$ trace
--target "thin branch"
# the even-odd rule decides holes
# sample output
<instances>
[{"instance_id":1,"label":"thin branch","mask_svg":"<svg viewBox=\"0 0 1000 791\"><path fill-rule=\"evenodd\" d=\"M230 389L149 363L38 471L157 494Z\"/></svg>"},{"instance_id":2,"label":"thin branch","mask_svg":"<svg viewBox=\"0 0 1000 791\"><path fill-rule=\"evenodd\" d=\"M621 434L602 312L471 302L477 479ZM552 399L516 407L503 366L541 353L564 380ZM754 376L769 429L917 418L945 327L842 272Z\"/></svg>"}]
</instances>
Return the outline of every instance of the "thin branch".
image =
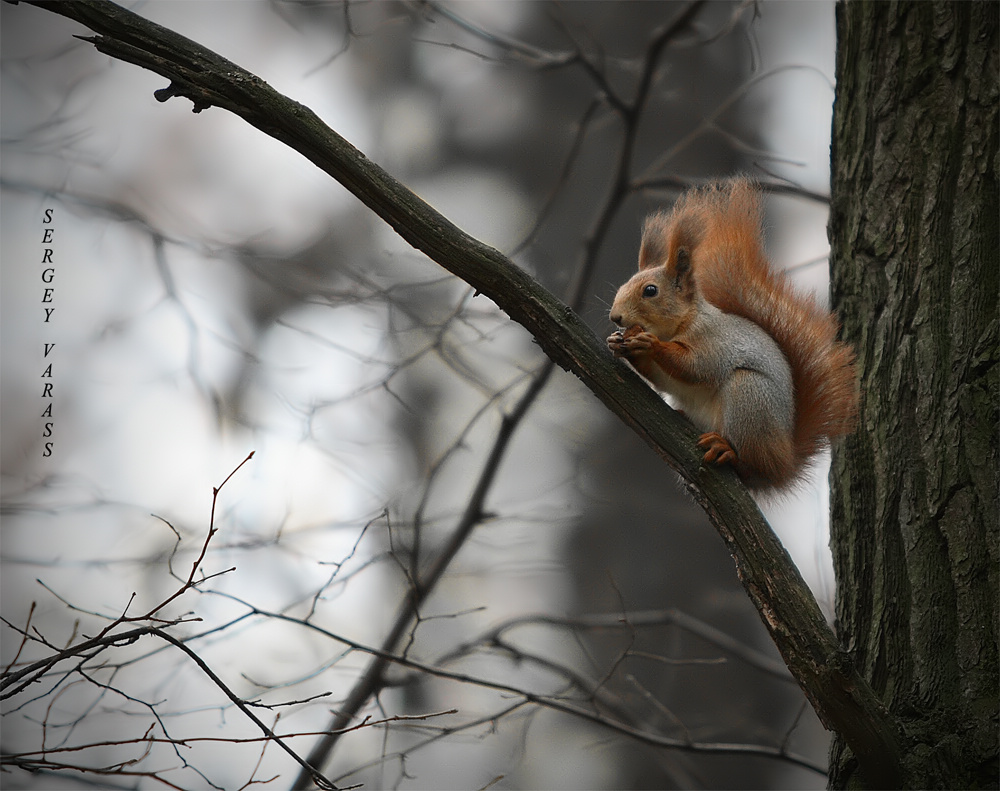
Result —
<instances>
[{"instance_id":1,"label":"thin branch","mask_svg":"<svg viewBox=\"0 0 1000 791\"><path fill-rule=\"evenodd\" d=\"M696 742L665 736L613 718L559 697L535 692L514 685L464 673L446 670L437 664L431 664L367 645L330 631L312 622L308 622L282 613L263 610L242 601L254 614L299 625L338 642L354 650L367 653L378 658L383 669L391 664L443 679L493 690L520 698L524 701L587 720L650 745L697 753L736 754L750 754L789 762L820 774L825 774L825 768L804 756L788 752L782 747L741 743ZM352 730L346 727L343 732Z\"/></svg>"},{"instance_id":2,"label":"thin branch","mask_svg":"<svg viewBox=\"0 0 1000 791\"><path fill-rule=\"evenodd\" d=\"M705 117L696 127L648 166L645 173L634 182L634 186L639 187L648 184L657 177L654 175L708 130L714 128L717 120L726 111L751 92L751 90L761 83L787 71L807 71L815 73L826 79L832 93L833 87L824 73L815 67L805 65L790 64L776 67L766 72L754 76L736 88Z\"/></svg>"},{"instance_id":3,"label":"thin branch","mask_svg":"<svg viewBox=\"0 0 1000 791\"><path fill-rule=\"evenodd\" d=\"M10 672L13 667L17 664L23 650L29 638L29 630L31 625L31 621L36 608L36 602L32 601L30 607L23 629L18 629L22 634L22 640L14 657L3 670L2 677L6 677Z\"/></svg>"},{"instance_id":4,"label":"thin branch","mask_svg":"<svg viewBox=\"0 0 1000 791\"><path fill-rule=\"evenodd\" d=\"M309 762L315 765L322 764L333 750L343 730L383 683L383 677L393 651L413 622L419 610L475 527L482 519L484 502L514 431L545 385L554 367L551 362L546 362L533 379L528 389L511 412L503 418L502 425L462 516L445 545L434 559L427 571L412 581L410 591L399 610L378 654L368 666L336 713L327 735L320 740L309 755ZM302 789L307 787L309 776L301 773L292 788Z\"/></svg>"},{"instance_id":5,"label":"thin branch","mask_svg":"<svg viewBox=\"0 0 1000 791\"><path fill-rule=\"evenodd\" d=\"M586 615L575 617L562 617L545 614L524 615L506 620L479 636L457 647L437 661L441 665L471 651L475 646L493 644L504 639L505 634L521 626L544 624L574 630L587 630L660 627L673 625L723 649L750 665L782 681L789 682L794 681L785 665L707 623L676 609Z\"/></svg>"},{"instance_id":6,"label":"thin branch","mask_svg":"<svg viewBox=\"0 0 1000 791\"><path fill-rule=\"evenodd\" d=\"M32 663L18 670L4 675L0 682L0 689L4 689L25 679L22 683L14 689L1 695L0 699L6 699L15 696L43 676L57 664L70 658L87 655L92 656L91 651L98 649L103 650L108 647L132 644L143 635L149 633L149 627L145 626L122 632L111 635L104 634L74 645L50 656ZM18 628L4 621L13 628Z\"/></svg>"},{"instance_id":7,"label":"thin branch","mask_svg":"<svg viewBox=\"0 0 1000 791\"><path fill-rule=\"evenodd\" d=\"M200 656L183 642L166 632L158 628L150 627L148 633L156 636L170 643L188 655L224 694L232 701L235 706L263 732L266 737L273 741L299 764L317 786L325 791L338 791L338 787L329 780L318 770L294 751L251 711L250 707L231 690L214 672Z\"/></svg>"}]
</instances>

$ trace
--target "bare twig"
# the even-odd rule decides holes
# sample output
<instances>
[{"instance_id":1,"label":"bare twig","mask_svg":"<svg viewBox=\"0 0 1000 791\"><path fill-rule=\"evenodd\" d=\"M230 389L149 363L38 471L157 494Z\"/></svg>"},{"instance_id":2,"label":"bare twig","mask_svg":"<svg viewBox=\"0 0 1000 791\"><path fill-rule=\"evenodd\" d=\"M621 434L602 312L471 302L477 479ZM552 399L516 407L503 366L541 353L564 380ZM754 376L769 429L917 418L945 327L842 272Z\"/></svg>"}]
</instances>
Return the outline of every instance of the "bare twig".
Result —
<instances>
[{"instance_id":1,"label":"bare twig","mask_svg":"<svg viewBox=\"0 0 1000 791\"><path fill-rule=\"evenodd\" d=\"M386 651L381 647L369 646L309 622L282 613L264 610L248 603L241 602L255 614L300 625L355 650L370 654L378 659L383 670L390 665L395 665L446 680L492 690L519 698L525 702L584 719L647 744L697 753L744 754L782 760L820 774L825 774L825 768L804 756L791 753L783 748L752 744L712 742L692 742L662 735L624 722L557 696L542 694L510 684L496 681L484 677L443 669L439 663L431 664ZM583 688L591 689L587 682L581 682ZM349 732L352 728L346 727L340 733Z\"/></svg>"},{"instance_id":2,"label":"bare twig","mask_svg":"<svg viewBox=\"0 0 1000 791\"><path fill-rule=\"evenodd\" d=\"M482 517L485 500L515 429L546 383L553 369L551 362L547 362L535 376L528 389L511 412L503 418L502 425L461 518L444 546L439 552L428 569L413 581L408 595L402 604L378 654L368 666L338 710L329 728L330 732L319 741L310 754L309 761L315 765L324 763L338 741L342 731L383 683L383 675L389 663L389 657L413 622L422 604L433 590L458 552ZM292 788L299 789L307 787L309 776L301 772Z\"/></svg>"},{"instance_id":3,"label":"bare twig","mask_svg":"<svg viewBox=\"0 0 1000 791\"><path fill-rule=\"evenodd\" d=\"M308 761L302 758L293 750L253 713L248 705L233 692L214 672L195 651L191 650L185 643L159 628L150 627L149 633L158 637L170 643L188 655L212 681L233 703L237 708L261 730L268 739L272 740L298 763L318 787L327 791L337 791L338 787L330 781Z\"/></svg>"}]
</instances>

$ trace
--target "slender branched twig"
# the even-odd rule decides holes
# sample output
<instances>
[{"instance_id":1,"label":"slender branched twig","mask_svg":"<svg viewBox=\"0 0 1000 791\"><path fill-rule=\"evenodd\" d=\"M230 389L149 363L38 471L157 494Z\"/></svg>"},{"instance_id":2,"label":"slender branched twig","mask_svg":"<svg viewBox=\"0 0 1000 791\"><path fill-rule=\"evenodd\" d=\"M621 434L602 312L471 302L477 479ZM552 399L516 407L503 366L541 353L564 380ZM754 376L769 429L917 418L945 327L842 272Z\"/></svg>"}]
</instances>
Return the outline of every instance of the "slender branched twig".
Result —
<instances>
[{"instance_id":1,"label":"slender branched twig","mask_svg":"<svg viewBox=\"0 0 1000 791\"><path fill-rule=\"evenodd\" d=\"M182 640L167 632L161 625L173 623L156 617L157 613L204 581L219 574L199 576L212 539L217 534L216 511L219 495L225 485L253 456L252 451L218 486L214 487L208 530L204 541L187 577L177 589L141 616L129 616L124 613L113 620L95 636L76 643L43 659L32 662L15 671L8 668L0 681L0 689L12 688L0 697L4 699L15 696L50 673L58 664L71 659L91 660L105 650L135 643L143 636L154 636L174 646L194 661L202 671L267 738L275 742L298 763L319 788L336 791L337 787L293 750L253 713L250 707L231 690L203 659ZM172 787L177 787L155 772L127 772L120 766L101 770L57 764L44 757L37 759L27 758L30 753L3 757L3 762L34 771L41 769L74 769L81 771L152 777ZM30 634L27 625L23 629L7 623L22 634L22 644L30 639L38 641L43 639ZM82 662L74 668L90 683L103 686L82 672ZM124 624L147 623L125 631L114 631ZM148 738L142 743L151 744Z\"/></svg>"}]
</instances>

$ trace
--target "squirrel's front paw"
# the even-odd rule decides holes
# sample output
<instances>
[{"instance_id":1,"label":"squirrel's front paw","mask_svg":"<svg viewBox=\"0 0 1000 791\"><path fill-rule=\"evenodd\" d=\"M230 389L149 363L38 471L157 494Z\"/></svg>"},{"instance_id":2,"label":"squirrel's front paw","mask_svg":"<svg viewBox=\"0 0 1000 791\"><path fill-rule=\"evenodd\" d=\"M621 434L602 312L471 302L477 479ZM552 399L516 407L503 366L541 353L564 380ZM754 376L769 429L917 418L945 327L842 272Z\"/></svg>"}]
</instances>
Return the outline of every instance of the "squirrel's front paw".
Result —
<instances>
[{"instance_id":1,"label":"squirrel's front paw","mask_svg":"<svg viewBox=\"0 0 1000 791\"><path fill-rule=\"evenodd\" d=\"M646 331L642 328L637 326L631 328L622 334L620 343L618 345L618 352L619 356L628 356L642 354L653 348L660 341L652 334Z\"/></svg>"},{"instance_id":2,"label":"squirrel's front paw","mask_svg":"<svg viewBox=\"0 0 1000 791\"><path fill-rule=\"evenodd\" d=\"M607 338L607 342L610 349L616 357L632 357L647 352L659 342L655 335L645 331L640 325L635 325L625 330L618 330Z\"/></svg>"}]
</instances>

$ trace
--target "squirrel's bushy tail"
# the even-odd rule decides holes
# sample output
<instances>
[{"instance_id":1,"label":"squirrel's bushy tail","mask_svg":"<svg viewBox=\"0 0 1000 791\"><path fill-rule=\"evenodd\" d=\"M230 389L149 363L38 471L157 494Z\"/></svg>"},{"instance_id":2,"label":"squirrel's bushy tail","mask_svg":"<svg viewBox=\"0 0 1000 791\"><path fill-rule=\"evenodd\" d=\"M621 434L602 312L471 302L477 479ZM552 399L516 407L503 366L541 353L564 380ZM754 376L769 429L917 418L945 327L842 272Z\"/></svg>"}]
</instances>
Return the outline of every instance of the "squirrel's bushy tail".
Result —
<instances>
[{"instance_id":1,"label":"squirrel's bushy tail","mask_svg":"<svg viewBox=\"0 0 1000 791\"><path fill-rule=\"evenodd\" d=\"M738 179L687 192L675 205L667 221L676 229L687 227L701 239L694 249L694 270L704 297L723 311L741 316L758 324L774 338L786 356L792 372L795 395L794 471L788 480L777 484L792 483L808 466L811 459L833 437L850 433L855 426L857 407L857 387L853 365L855 352L847 345L836 340L839 327L833 314L817 304L814 297L798 293L784 274L774 271L763 249L761 196L757 187L747 180Z\"/></svg>"}]
</instances>

